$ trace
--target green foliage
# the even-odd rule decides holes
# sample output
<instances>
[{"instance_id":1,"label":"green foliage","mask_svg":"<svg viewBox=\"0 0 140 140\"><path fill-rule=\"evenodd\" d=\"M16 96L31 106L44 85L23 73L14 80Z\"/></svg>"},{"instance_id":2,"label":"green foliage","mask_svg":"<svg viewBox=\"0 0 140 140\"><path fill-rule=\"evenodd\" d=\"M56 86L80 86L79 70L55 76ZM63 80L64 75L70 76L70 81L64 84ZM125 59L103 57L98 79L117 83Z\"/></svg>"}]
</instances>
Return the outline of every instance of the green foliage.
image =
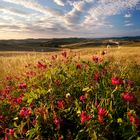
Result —
<instances>
[{"instance_id":1,"label":"green foliage","mask_svg":"<svg viewBox=\"0 0 140 140\"><path fill-rule=\"evenodd\" d=\"M75 60L71 56L63 58L63 61L58 60L50 61L45 65L40 63L37 68L30 68L34 71L39 73L34 76L28 77L24 77L24 81L26 81L27 87L24 82L19 85L19 81L14 80L14 84L9 86L9 90L7 93L4 85L1 94L1 98L2 100L0 108L1 125L0 129L2 132L0 135L1 139L5 135L11 136L16 139L24 138L29 140L36 139L42 140L61 139L83 140L87 139L96 140L124 139L125 140L139 139L138 134L140 125L137 108L138 106L137 102L132 100L135 94L130 95L135 92L135 86L128 82L129 75L128 75L126 66L121 70L117 67L104 59L98 59L100 62ZM111 81L113 77L116 81ZM10 132L14 129L14 134ZM10 130L7 133L6 129Z\"/></svg>"}]
</instances>

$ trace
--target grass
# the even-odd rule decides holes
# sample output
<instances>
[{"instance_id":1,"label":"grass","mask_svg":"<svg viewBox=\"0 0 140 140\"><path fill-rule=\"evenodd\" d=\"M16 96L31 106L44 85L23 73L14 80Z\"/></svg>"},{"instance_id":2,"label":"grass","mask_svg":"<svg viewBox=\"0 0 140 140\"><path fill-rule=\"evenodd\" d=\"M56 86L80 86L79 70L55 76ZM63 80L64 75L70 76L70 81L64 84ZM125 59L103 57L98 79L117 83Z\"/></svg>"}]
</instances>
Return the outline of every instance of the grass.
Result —
<instances>
[{"instance_id":1,"label":"grass","mask_svg":"<svg viewBox=\"0 0 140 140\"><path fill-rule=\"evenodd\" d=\"M106 58L107 58L111 59L113 64L116 64L121 68L122 65L127 67L129 68L129 72L133 79L138 82L140 77L139 68L140 70L140 57L139 53L140 51L140 47L123 47L119 49L117 48L110 48L108 49L104 47L97 47L95 48L92 47L88 48L70 49L62 49L67 51L70 53L77 53L80 58L84 60L91 59L91 55L96 55L94 54L100 55L103 50L106 50L107 52ZM61 53L61 51L59 52L36 52L0 52L0 79L2 79L7 76L12 75L17 75L23 72L25 68L26 65L30 63L34 64L38 62L38 61L42 59L46 61L47 61L53 56L51 55L56 55Z\"/></svg>"},{"instance_id":2,"label":"grass","mask_svg":"<svg viewBox=\"0 0 140 140\"><path fill-rule=\"evenodd\" d=\"M87 139L121 139L139 139L140 122L139 117L140 116L139 111L140 97L139 93L140 89L139 75L140 64L139 47L111 48L107 49L103 47L93 48L89 48L72 49L66 49L59 52L40 53L18 52L1 52L0 61L0 75L1 81L0 98L0 115L1 119L0 138L4 139L17 139L24 138L28 140L37 139L43 140L50 139L69 139L73 140L80 139L78 140ZM12 76L14 78L2 80L8 76ZM103 56L103 50L105 54Z\"/></svg>"}]
</instances>

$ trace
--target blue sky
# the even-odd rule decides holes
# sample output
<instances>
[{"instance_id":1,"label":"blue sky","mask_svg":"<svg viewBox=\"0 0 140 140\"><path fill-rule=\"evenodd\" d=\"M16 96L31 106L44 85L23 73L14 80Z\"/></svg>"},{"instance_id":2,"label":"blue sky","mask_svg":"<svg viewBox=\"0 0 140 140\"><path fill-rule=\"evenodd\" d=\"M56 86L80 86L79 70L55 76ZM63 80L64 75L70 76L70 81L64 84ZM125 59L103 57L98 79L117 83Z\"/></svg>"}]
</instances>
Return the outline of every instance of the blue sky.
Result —
<instances>
[{"instance_id":1,"label":"blue sky","mask_svg":"<svg viewBox=\"0 0 140 140\"><path fill-rule=\"evenodd\" d=\"M140 0L0 0L0 39L13 39L36 38L51 38L74 37L89 37L93 38L100 37L109 37L132 36L136 36L140 35Z\"/></svg>"}]
</instances>

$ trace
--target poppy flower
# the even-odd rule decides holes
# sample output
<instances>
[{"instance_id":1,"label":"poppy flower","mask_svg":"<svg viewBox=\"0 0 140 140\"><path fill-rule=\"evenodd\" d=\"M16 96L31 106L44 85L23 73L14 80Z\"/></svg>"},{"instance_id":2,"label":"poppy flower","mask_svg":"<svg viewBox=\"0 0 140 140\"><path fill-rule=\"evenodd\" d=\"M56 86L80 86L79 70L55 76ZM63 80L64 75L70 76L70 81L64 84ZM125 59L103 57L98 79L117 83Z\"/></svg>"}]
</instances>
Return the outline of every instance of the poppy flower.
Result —
<instances>
[{"instance_id":1,"label":"poppy flower","mask_svg":"<svg viewBox=\"0 0 140 140\"><path fill-rule=\"evenodd\" d=\"M64 109L65 105L65 104L64 100L61 100L57 101L57 107L61 109Z\"/></svg>"},{"instance_id":2,"label":"poppy flower","mask_svg":"<svg viewBox=\"0 0 140 140\"><path fill-rule=\"evenodd\" d=\"M91 118L91 116L89 115L84 111L83 110L80 116L81 118L81 122L82 124L90 120Z\"/></svg>"},{"instance_id":3,"label":"poppy flower","mask_svg":"<svg viewBox=\"0 0 140 140\"><path fill-rule=\"evenodd\" d=\"M128 92L125 92L122 97L123 100L127 102L134 102L135 101L135 97L132 93Z\"/></svg>"},{"instance_id":4,"label":"poppy flower","mask_svg":"<svg viewBox=\"0 0 140 140\"><path fill-rule=\"evenodd\" d=\"M20 82L22 83L18 84L18 88L21 89L25 89L27 87L26 83Z\"/></svg>"},{"instance_id":5,"label":"poppy flower","mask_svg":"<svg viewBox=\"0 0 140 140\"><path fill-rule=\"evenodd\" d=\"M112 77L112 79L111 80L113 85L121 85L123 82L124 81L120 78L116 77Z\"/></svg>"},{"instance_id":6,"label":"poppy flower","mask_svg":"<svg viewBox=\"0 0 140 140\"><path fill-rule=\"evenodd\" d=\"M85 102L86 101L86 97L83 95L80 96L80 101Z\"/></svg>"}]
</instances>

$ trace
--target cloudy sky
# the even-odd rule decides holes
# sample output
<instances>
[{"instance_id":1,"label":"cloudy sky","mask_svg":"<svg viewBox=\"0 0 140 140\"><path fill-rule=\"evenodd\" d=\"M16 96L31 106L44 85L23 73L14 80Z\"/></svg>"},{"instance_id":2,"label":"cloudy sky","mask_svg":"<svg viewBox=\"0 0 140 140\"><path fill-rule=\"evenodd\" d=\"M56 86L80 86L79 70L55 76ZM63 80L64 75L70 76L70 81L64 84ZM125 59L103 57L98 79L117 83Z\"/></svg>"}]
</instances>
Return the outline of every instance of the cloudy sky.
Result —
<instances>
[{"instance_id":1,"label":"cloudy sky","mask_svg":"<svg viewBox=\"0 0 140 140\"><path fill-rule=\"evenodd\" d=\"M0 39L10 39L33 38L50 38L73 37L94 37L92 38L101 37L124 36L135 36L140 35L140 0L0 0Z\"/></svg>"}]
</instances>

